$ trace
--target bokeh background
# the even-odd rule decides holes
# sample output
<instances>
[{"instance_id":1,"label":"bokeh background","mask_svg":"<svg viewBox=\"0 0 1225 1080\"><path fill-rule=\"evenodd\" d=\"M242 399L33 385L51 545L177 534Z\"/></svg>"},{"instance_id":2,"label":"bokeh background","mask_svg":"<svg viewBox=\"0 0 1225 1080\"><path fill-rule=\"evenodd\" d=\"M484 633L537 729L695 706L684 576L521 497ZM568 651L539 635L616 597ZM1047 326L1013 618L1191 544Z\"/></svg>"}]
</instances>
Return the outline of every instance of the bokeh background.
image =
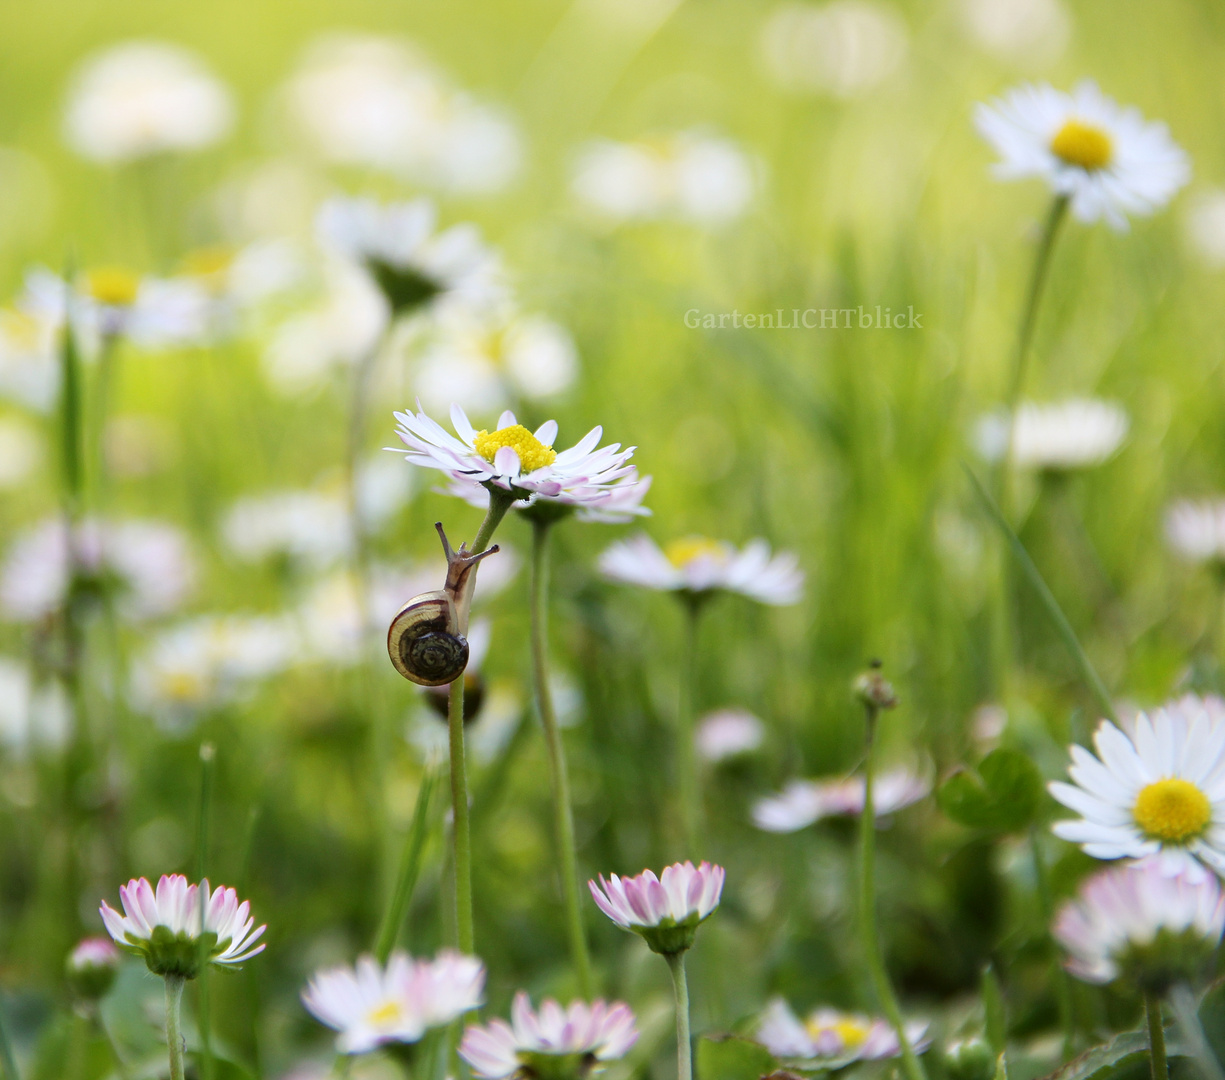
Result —
<instances>
[{"instance_id":1,"label":"bokeh background","mask_svg":"<svg viewBox=\"0 0 1225 1080\"><path fill-rule=\"evenodd\" d=\"M1122 234L1070 224L1056 254L1027 389L1035 399L1096 395L1121 403L1132 421L1124 448L1098 469L1022 484L1020 533L1114 695L1143 706L1183 689L1215 690L1224 638L1219 580L1169 552L1162 524L1171 499L1215 494L1225 465L1221 317L1225 263L1225 11L1211 2L988 0L786 2L611 0L440 3L58 1L0 6L0 293L16 298L30 269L121 265L146 274L206 273L253 248L285 256L285 280L246 305L229 332L188 348L120 348L105 434L107 515L175 525L196 571L183 601L147 620L93 618L87 627L87 703L100 753L67 794L61 783L73 719L41 649L47 622L0 611L0 1003L31 1076L57 1076L68 1028L62 957L129 876L205 868L252 899L270 946L242 975L211 978L216 1051L231 1074L277 1077L329 1059L328 1038L296 1001L310 971L370 947L423 770L446 729L361 638L349 554L327 538L343 496L354 356L377 313L328 275L312 233L318 203L335 193L434 198L442 226L474 221L503 258L523 310L550 320L575 371L564 387L534 396L498 379L471 411L485 425L509 404L530 426L556 416L567 446L598 422L654 479L646 530L662 542L691 532L796 551L808 578L804 603L777 611L722 597L702 625L698 709L747 708L767 727L759 751L707 769L704 850L679 851L669 822L682 612L672 599L601 582L594 565L601 548L636 527L570 524L558 530L551 637L573 776L581 871L630 873L683 856L715 858L729 869L725 905L693 956L696 1030L732 1030L777 990L797 1003L871 1004L850 940L850 828L835 823L782 838L752 828L750 802L795 777L845 774L861 760L863 726L848 685L870 656L880 656L903 701L885 723L886 755L938 774L1001 738L1028 751L1051 779L1096 717L1072 662L1031 593L1018 583L1006 729L988 631L999 547L966 482L976 418L1000 404L1026 275L1047 196L1039 184L998 184L970 121L974 104L1028 78L1068 87L1083 76L1167 124L1193 160L1194 180L1168 210ZM542 742L529 702L525 525L511 519L498 536L511 551L478 604L490 627L486 707L472 730L477 948L490 970L490 1009L503 1011L514 989L570 994ZM1053 1024L1046 947L1024 901L1035 888L1022 842L976 839L924 803L882 835L884 925L894 974L914 1007L955 1017L989 959L1014 961L1018 1032L1038 1039ZM134 39L188 47L233 93L234 127L201 152L112 165L84 159L64 137L64 113L76 72L97 51ZM470 539L480 516L380 448L396 443L392 414L422 393L424 344L410 328L379 353L362 442L380 508L372 542L379 612L441 582L433 522ZM434 87L438 114L474 125L459 136L436 116L423 128L443 146L402 167L336 161L310 120L329 100L301 89L309 73L346 55L357 69L415 73ZM12 390L23 358L10 325L0 366L0 543L7 554L61 503L56 409ZM662 966L588 908L602 986L639 1010L645 1037L620 1073L669 1071L669 992ZM688 329L684 313L863 306L919 312L921 330L715 330ZM225 539L236 500L307 491L316 500L288 528L301 542L256 558ZM233 616L273 658L224 692L188 658L156 667L155 652L199 658L212 616ZM431 952L450 935L441 806L402 944ZM157 1051L156 984L133 967L106 1008L134 1060ZM640 144L668 161L699 145L685 181L615 172L606 140ZM199 851L200 743L217 748L209 850ZM1079 857L1050 842L1058 893L1085 871Z\"/></svg>"}]
</instances>

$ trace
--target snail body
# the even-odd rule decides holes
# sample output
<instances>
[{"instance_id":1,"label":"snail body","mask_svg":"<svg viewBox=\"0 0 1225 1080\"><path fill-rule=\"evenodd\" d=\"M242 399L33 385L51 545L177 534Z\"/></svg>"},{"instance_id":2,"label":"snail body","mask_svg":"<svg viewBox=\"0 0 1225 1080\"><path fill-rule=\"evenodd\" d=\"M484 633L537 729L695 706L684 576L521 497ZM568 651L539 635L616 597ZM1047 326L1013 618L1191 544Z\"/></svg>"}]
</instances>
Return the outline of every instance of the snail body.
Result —
<instances>
[{"instance_id":1,"label":"snail body","mask_svg":"<svg viewBox=\"0 0 1225 1080\"><path fill-rule=\"evenodd\" d=\"M451 550L441 523L436 523L448 563L447 577L443 589L420 594L407 602L394 617L389 628L387 642L389 656L397 671L408 680L422 686L441 686L452 682L463 675L469 661L469 646L465 636L471 592L470 575L481 559L498 551L497 545L479 553L470 555L462 543L458 551Z\"/></svg>"}]
</instances>

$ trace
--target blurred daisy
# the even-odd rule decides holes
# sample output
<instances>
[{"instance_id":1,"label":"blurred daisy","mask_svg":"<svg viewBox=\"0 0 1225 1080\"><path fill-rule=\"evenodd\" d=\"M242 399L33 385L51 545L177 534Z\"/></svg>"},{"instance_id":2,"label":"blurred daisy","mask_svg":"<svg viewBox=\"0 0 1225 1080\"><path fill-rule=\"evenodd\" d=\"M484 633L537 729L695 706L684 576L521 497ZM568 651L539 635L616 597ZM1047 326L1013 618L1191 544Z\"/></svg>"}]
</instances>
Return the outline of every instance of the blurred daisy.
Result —
<instances>
[{"instance_id":1,"label":"blurred daisy","mask_svg":"<svg viewBox=\"0 0 1225 1080\"><path fill-rule=\"evenodd\" d=\"M454 304L482 305L499 301L504 293L498 256L483 244L477 227L464 223L435 234L436 210L430 200L383 204L371 199L333 198L324 203L319 212L316 229L323 246L366 267L396 314L408 313L429 305Z\"/></svg>"},{"instance_id":2,"label":"blurred daisy","mask_svg":"<svg viewBox=\"0 0 1225 1080\"><path fill-rule=\"evenodd\" d=\"M816 1009L802 1022L780 996L770 1001L758 1024L755 1038L777 1058L814 1063L819 1067L830 1067L829 1062L836 1061L841 1065L860 1060L879 1060L899 1056L900 1050L897 1033L887 1021L825 1008ZM925 1038L927 1025L920 1021L906 1024L907 1041L920 1053L931 1041Z\"/></svg>"},{"instance_id":3,"label":"blurred daisy","mask_svg":"<svg viewBox=\"0 0 1225 1080\"><path fill-rule=\"evenodd\" d=\"M631 143L597 140L579 150L570 185L578 202L612 223L675 217L706 225L721 225L742 215L753 198L757 184L754 167L744 151L733 141L692 130Z\"/></svg>"},{"instance_id":4,"label":"blurred daisy","mask_svg":"<svg viewBox=\"0 0 1225 1080\"><path fill-rule=\"evenodd\" d=\"M1073 215L1086 224L1104 218L1115 230L1127 230L1129 215L1145 216L1162 208L1191 177L1188 156L1173 142L1164 123L1146 122L1135 108L1123 108L1100 92L1095 83L1085 79L1069 95L1046 85L1025 85L989 105L980 104L975 111L975 127L1002 157L994 171L1000 179L1044 178L1054 194L1068 198Z\"/></svg>"},{"instance_id":5,"label":"blurred daisy","mask_svg":"<svg viewBox=\"0 0 1225 1080\"><path fill-rule=\"evenodd\" d=\"M89 937L80 941L70 953L65 963L65 976L71 990L75 996L86 1001L96 1001L105 995L113 984L122 960L120 952L109 939L101 937Z\"/></svg>"},{"instance_id":6,"label":"blurred daisy","mask_svg":"<svg viewBox=\"0 0 1225 1080\"><path fill-rule=\"evenodd\" d=\"M779 795L761 799L755 803L752 813L754 824L762 830L781 833L798 831L828 816L854 816L862 813L865 799L865 786L863 778L858 776L834 781L791 781ZM878 820L925 798L930 791L930 782L905 768L884 771L874 778L873 791L874 813Z\"/></svg>"},{"instance_id":7,"label":"blurred daisy","mask_svg":"<svg viewBox=\"0 0 1225 1080\"><path fill-rule=\"evenodd\" d=\"M573 1001L565 1010L553 999L544 999L538 1012L533 1011L527 992L518 991L512 1004L511 1025L500 1019L467 1027L458 1052L481 1080L498 1080L525 1075L561 1078L582 1078L600 1070L604 1063L621 1058L633 1047L638 1037L634 1014L625 1003Z\"/></svg>"},{"instance_id":8,"label":"blurred daisy","mask_svg":"<svg viewBox=\"0 0 1225 1080\"><path fill-rule=\"evenodd\" d=\"M10 754L19 759L39 750L59 750L67 744L72 727L72 707L60 681L39 681L26 663L0 655L0 745Z\"/></svg>"},{"instance_id":9,"label":"blurred daisy","mask_svg":"<svg viewBox=\"0 0 1225 1080\"><path fill-rule=\"evenodd\" d=\"M667 866L658 877L649 869L634 877L622 878L613 873L606 881L601 874L598 886L594 880L587 883L599 909L618 925L641 935L653 951L669 955L683 952L691 946L698 926L709 917L719 905L725 878L724 868L704 861L697 867L688 861Z\"/></svg>"},{"instance_id":10,"label":"blurred daisy","mask_svg":"<svg viewBox=\"0 0 1225 1080\"><path fill-rule=\"evenodd\" d=\"M1093 737L1098 757L1080 746L1072 745L1069 775L1073 783L1052 782L1048 788L1055 799L1082 817L1058 822L1052 827L1056 836L1081 845L1087 854L1100 859L1137 858L1156 855L1167 873L1184 872L1194 878L1205 876L1204 866L1225 874L1225 722L1219 701L1188 695L1150 713L1138 713L1130 736L1104 719Z\"/></svg>"},{"instance_id":11,"label":"blurred daisy","mask_svg":"<svg viewBox=\"0 0 1225 1080\"><path fill-rule=\"evenodd\" d=\"M762 29L761 46L766 72L777 85L792 92L824 94L840 98L858 97L878 86L898 70L908 50L906 25L891 8L864 0L835 0L826 4L784 3L775 8Z\"/></svg>"},{"instance_id":12,"label":"blurred daisy","mask_svg":"<svg viewBox=\"0 0 1225 1080\"><path fill-rule=\"evenodd\" d=\"M339 1032L335 1046L341 1054L363 1054L388 1043L414 1043L430 1028L445 1026L482 1003L485 972L480 960L445 949L433 960L416 960L401 952L393 953L384 969L370 956L361 956L354 967L344 966L318 971L301 995L304 1005L319 1021Z\"/></svg>"},{"instance_id":13,"label":"blurred daisy","mask_svg":"<svg viewBox=\"0 0 1225 1080\"><path fill-rule=\"evenodd\" d=\"M1165 535L1170 546L1178 555L1191 562L1225 563L1225 499L1204 501L1181 500L1169 506L1165 518Z\"/></svg>"},{"instance_id":14,"label":"blurred daisy","mask_svg":"<svg viewBox=\"0 0 1225 1080\"><path fill-rule=\"evenodd\" d=\"M986 50L998 56L1017 61L1050 61L1063 52L1071 33L1071 19L1060 0L964 0L963 11L966 27L973 39Z\"/></svg>"},{"instance_id":15,"label":"blurred daisy","mask_svg":"<svg viewBox=\"0 0 1225 1080\"><path fill-rule=\"evenodd\" d=\"M764 604L786 606L798 603L802 597L804 576L793 553L784 552L771 556L769 545L762 539L752 540L739 552L730 543L694 536L674 540L662 549L644 533L626 540L614 543L601 554L598 565L605 577L613 581L664 591L680 592L696 598L722 591L739 593Z\"/></svg>"},{"instance_id":16,"label":"blurred daisy","mask_svg":"<svg viewBox=\"0 0 1225 1080\"><path fill-rule=\"evenodd\" d=\"M18 487L35 471L43 458L43 444L36 431L28 423L12 418L0 417L0 489Z\"/></svg>"},{"instance_id":17,"label":"blurred daisy","mask_svg":"<svg viewBox=\"0 0 1225 1080\"><path fill-rule=\"evenodd\" d=\"M1113 456L1125 439L1130 423L1127 413L1115 403L1092 399L1067 399L1058 403L1044 404L1024 402L1017 411L1013 435L1013 463L1017 468L1053 471L1064 471L1100 465ZM1001 460L1007 452L1011 426L1007 414L994 413L981 418L974 433L978 452L991 463Z\"/></svg>"},{"instance_id":18,"label":"blurred daisy","mask_svg":"<svg viewBox=\"0 0 1225 1080\"><path fill-rule=\"evenodd\" d=\"M267 927L254 928L249 901L239 902L234 888L219 887L211 892L207 878L198 885L190 884L183 875L162 875L155 891L146 878L135 879L120 888L123 916L103 901L99 910L108 932L121 949L143 957L150 971L157 975L196 978L203 962L223 966L237 965L265 950L265 943L256 943Z\"/></svg>"},{"instance_id":19,"label":"blurred daisy","mask_svg":"<svg viewBox=\"0 0 1225 1080\"><path fill-rule=\"evenodd\" d=\"M1159 859L1148 859L1098 872L1081 886L1078 896L1062 906L1053 924L1052 935L1069 952L1068 971L1090 983L1107 983L1121 977L1145 989L1161 992L1173 983L1193 977L1219 945L1225 925L1225 901L1216 877L1178 872L1170 875Z\"/></svg>"},{"instance_id":20,"label":"blurred daisy","mask_svg":"<svg viewBox=\"0 0 1225 1080\"><path fill-rule=\"evenodd\" d=\"M151 42L132 42L113 47L87 60L74 78L65 118L65 139L80 155L99 162L116 163L168 152L201 150L227 135L233 123L233 103L228 89L191 52L174 45Z\"/></svg>"},{"instance_id":21,"label":"blurred daisy","mask_svg":"<svg viewBox=\"0 0 1225 1080\"><path fill-rule=\"evenodd\" d=\"M384 37L337 34L315 42L285 90L293 121L322 157L340 164L373 167L446 192L475 194L501 190L514 178L524 157L519 129L506 113L455 89L445 75L408 43Z\"/></svg>"},{"instance_id":22,"label":"blurred daisy","mask_svg":"<svg viewBox=\"0 0 1225 1080\"><path fill-rule=\"evenodd\" d=\"M72 587L95 591L112 590L120 613L128 619L146 619L165 615L177 609L191 592L195 579L195 565L185 533L168 524L135 520L110 522L87 519L71 534L62 518L51 518L17 536L0 571L0 609L16 621L35 621L62 608Z\"/></svg>"},{"instance_id":23,"label":"blurred daisy","mask_svg":"<svg viewBox=\"0 0 1225 1080\"><path fill-rule=\"evenodd\" d=\"M404 458L413 464L442 471L451 482L450 492L473 501L481 499L480 485L492 486L512 493L516 500L543 499L594 513L608 510L611 501L621 513L633 513L645 490L629 460L636 447L623 448L616 443L597 448L603 431L598 425L572 448L558 452L552 448L558 432L557 421L549 420L532 433L519 424L513 412L503 412L494 431L474 429L462 408L453 404L450 418L459 438L451 435L424 413L396 412L397 434L409 449Z\"/></svg>"},{"instance_id":24,"label":"blurred daisy","mask_svg":"<svg viewBox=\"0 0 1225 1080\"><path fill-rule=\"evenodd\" d=\"M749 712L739 709L725 709L708 714L699 721L695 736L697 751L702 758L711 763L716 763L748 753L759 748L764 738L765 728L761 720Z\"/></svg>"},{"instance_id":25,"label":"blurred daisy","mask_svg":"<svg viewBox=\"0 0 1225 1080\"><path fill-rule=\"evenodd\" d=\"M59 327L54 319L39 311L0 309L0 396L41 413L49 412L58 397L60 365L57 347Z\"/></svg>"},{"instance_id":26,"label":"blurred daisy","mask_svg":"<svg viewBox=\"0 0 1225 1080\"><path fill-rule=\"evenodd\" d=\"M241 498L232 505L221 523L221 536L226 547L242 561L254 562L274 556L282 557L291 564L317 570L328 566L345 557L351 549L351 534L348 504L342 493L329 494L305 490L277 492Z\"/></svg>"}]
</instances>

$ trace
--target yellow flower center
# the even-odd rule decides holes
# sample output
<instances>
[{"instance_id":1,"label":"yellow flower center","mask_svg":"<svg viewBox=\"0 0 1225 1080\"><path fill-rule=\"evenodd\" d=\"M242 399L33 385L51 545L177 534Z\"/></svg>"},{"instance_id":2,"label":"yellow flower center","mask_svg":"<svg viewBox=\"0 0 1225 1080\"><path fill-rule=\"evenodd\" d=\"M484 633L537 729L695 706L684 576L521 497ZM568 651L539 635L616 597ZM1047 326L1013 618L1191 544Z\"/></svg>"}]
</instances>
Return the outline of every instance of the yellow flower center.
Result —
<instances>
[{"instance_id":1,"label":"yellow flower center","mask_svg":"<svg viewBox=\"0 0 1225 1080\"><path fill-rule=\"evenodd\" d=\"M1113 147L1111 137L1099 128L1070 118L1052 139L1051 148L1053 153L1067 163L1091 171L1101 170L1109 164L1113 155Z\"/></svg>"},{"instance_id":2,"label":"yellow flower center","mask_svg":"<svg viewBox=\"0 0 1225 1080\"><path fill-rule=\"evenodd\" d=\"M113 306L130 306L135 300L139 286L139 278L131 272L121 267L101 267L89 271L86 276L86 289L89 295L101 303Z\"/></svg>"},{"instance_id":3,"label":"yellow flower center","mask_svg":"<svg viewBox=\"0 0 1225 1080\"><path fill-rule=\"evenodd\" d=\"M1149 784L1139 792L1133 810L1133 817L1136 824L1148 837L1172 843L1181 843L1199 836L1212 821L1212 808L1209 799L1195 784L1180 778L1165 778Z\"/></svg>"},{"instance_id":4,"label":"yellow flower center","mask_svg":"<svg viewBox=\"0 0 1225 1080\"><path fill-rule=\"evenodd\" d=\"M671 541L664 549L664 554L676 569L683 569L698 558L707 557L722 561L725 554L723 546L717 541L702 536L690 536Z\"/></svg>"},{"instance_id":5,"label":"yellow flower center","mask_svg":"<svg viewBox=\"0 0 1225 1080\"><path fill-rule=\"evenodd\" d=\"M832 1022L820 1023L810 1020L806 1026L811 1036L815 1039L825 1033L831 1031L836 1034L846 1049L855 1049L865 1042L871 1030L870 1025L861 1019L851 1016L843 1016Z\"/></svg>"},{"instance_id":6,"label":"yellow flower center","mask_svg":"<svg viewBox=\"0 0 1225 1080\"><path fill-rule=\"evenodd\" d=\"M522 425L516 424L490 432L482 430L476 434L474 442L476 452L492 464L499 449L506 447L512 447L518 455L522 472L527 473L552 464L558 455L552 448L543 444Z\"/></svg>"},{"instance_id":7,"label":"yellow flower center","mask_svg":"<svg viewBox=\"0 0 1225 1080\"><path fill-rule=\"evenodd\" d=\"M166 697L174 701L187 702L198 700L204 696L204 684L202 679L195 674L185 671L166 673L161 680L161 688Z\"/></svg>"},{"instance_id":8,"label":"yellow flower center","mask_svg":"<svg viewBox=\"0 0 1225 1080\"><path fill-rule=\"evenodd\" d=\"M401 1020L403 1013L401 1005L395 1001L388 1001L372 1010L368 1016L368 1022L375 1027L392 1026Z\"/></svg>"},{"instance_id":9,"label":"yellow flower center","mask_svg":"<svg viewBox=\"0 0 1225 1080\"><path fill-rule=\"evenodd\" d=\"M217 276L228 270L232 263L234 254L231 249L222 245L216 245L196 249L190 252L184 257L182 265L186 273L192 276L206 278Z\"/></svg>"}]
</instances>

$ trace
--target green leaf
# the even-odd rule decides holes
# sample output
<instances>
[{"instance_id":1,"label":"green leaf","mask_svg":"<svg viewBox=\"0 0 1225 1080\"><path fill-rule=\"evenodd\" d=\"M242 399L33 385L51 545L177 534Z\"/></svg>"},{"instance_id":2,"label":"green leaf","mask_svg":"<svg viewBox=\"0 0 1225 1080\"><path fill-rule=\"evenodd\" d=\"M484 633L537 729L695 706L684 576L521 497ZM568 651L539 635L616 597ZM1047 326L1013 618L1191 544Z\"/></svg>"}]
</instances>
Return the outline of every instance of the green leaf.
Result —
<instances>
[{"instance_id":1,"label":"green leaf","mask_svg":"<svg viewBox=\"0 0 1225 1080\"><path fill-rule=\"evenodd\" d=\"M756 1080L772 1072L776 1067L776 1062L770 1053L762 1046L749 1040L734 1036L699 1038L696 1051L696 1073L704 1080Z\"/></svg>"},{"instance_id":2,"label":"green leaf","mask_svg":"<svg viewBox=\"0 0 1225 1080\"><path fill-rule=\"evenodd\" d=\"M975 770L964 769L951 776L938 790L938 803L946 815L956 822L971 828L1002 832L1020 831L1032 824L1041 805L1043 790L1042 778L1037 768L1027 756L1016 750L1001 748L990 753Z\"/></svg>"},{"instance_id":3,"label":"green leaf","mask_svg":"<svg viewBox=\"0 0 1225 1080\"><path fill-rule=\"evenodd\" d=\"M1149 1050L1147 1030L1123 1032L1109 1042L1086 1051L1050 1075L1045 1080L1141 1080L1149 1076ZM1185 1048L1167 1028L1166 1037L1167 1054L1172 1066L1174 1057L1185 1057Z\"/></svg>"},{"instance_id":4,"label":"green leaf","mask_svg":"<svg viewBox=\"0 0 1225 1080\"><path fill-rule=\"evenodd\" d=\"M1198 1009L1198 1017L1209 1048L1219 1061L1225 1061L1225 980L1217 982L1204 993Z\"/></svg>"}]
</instances>

